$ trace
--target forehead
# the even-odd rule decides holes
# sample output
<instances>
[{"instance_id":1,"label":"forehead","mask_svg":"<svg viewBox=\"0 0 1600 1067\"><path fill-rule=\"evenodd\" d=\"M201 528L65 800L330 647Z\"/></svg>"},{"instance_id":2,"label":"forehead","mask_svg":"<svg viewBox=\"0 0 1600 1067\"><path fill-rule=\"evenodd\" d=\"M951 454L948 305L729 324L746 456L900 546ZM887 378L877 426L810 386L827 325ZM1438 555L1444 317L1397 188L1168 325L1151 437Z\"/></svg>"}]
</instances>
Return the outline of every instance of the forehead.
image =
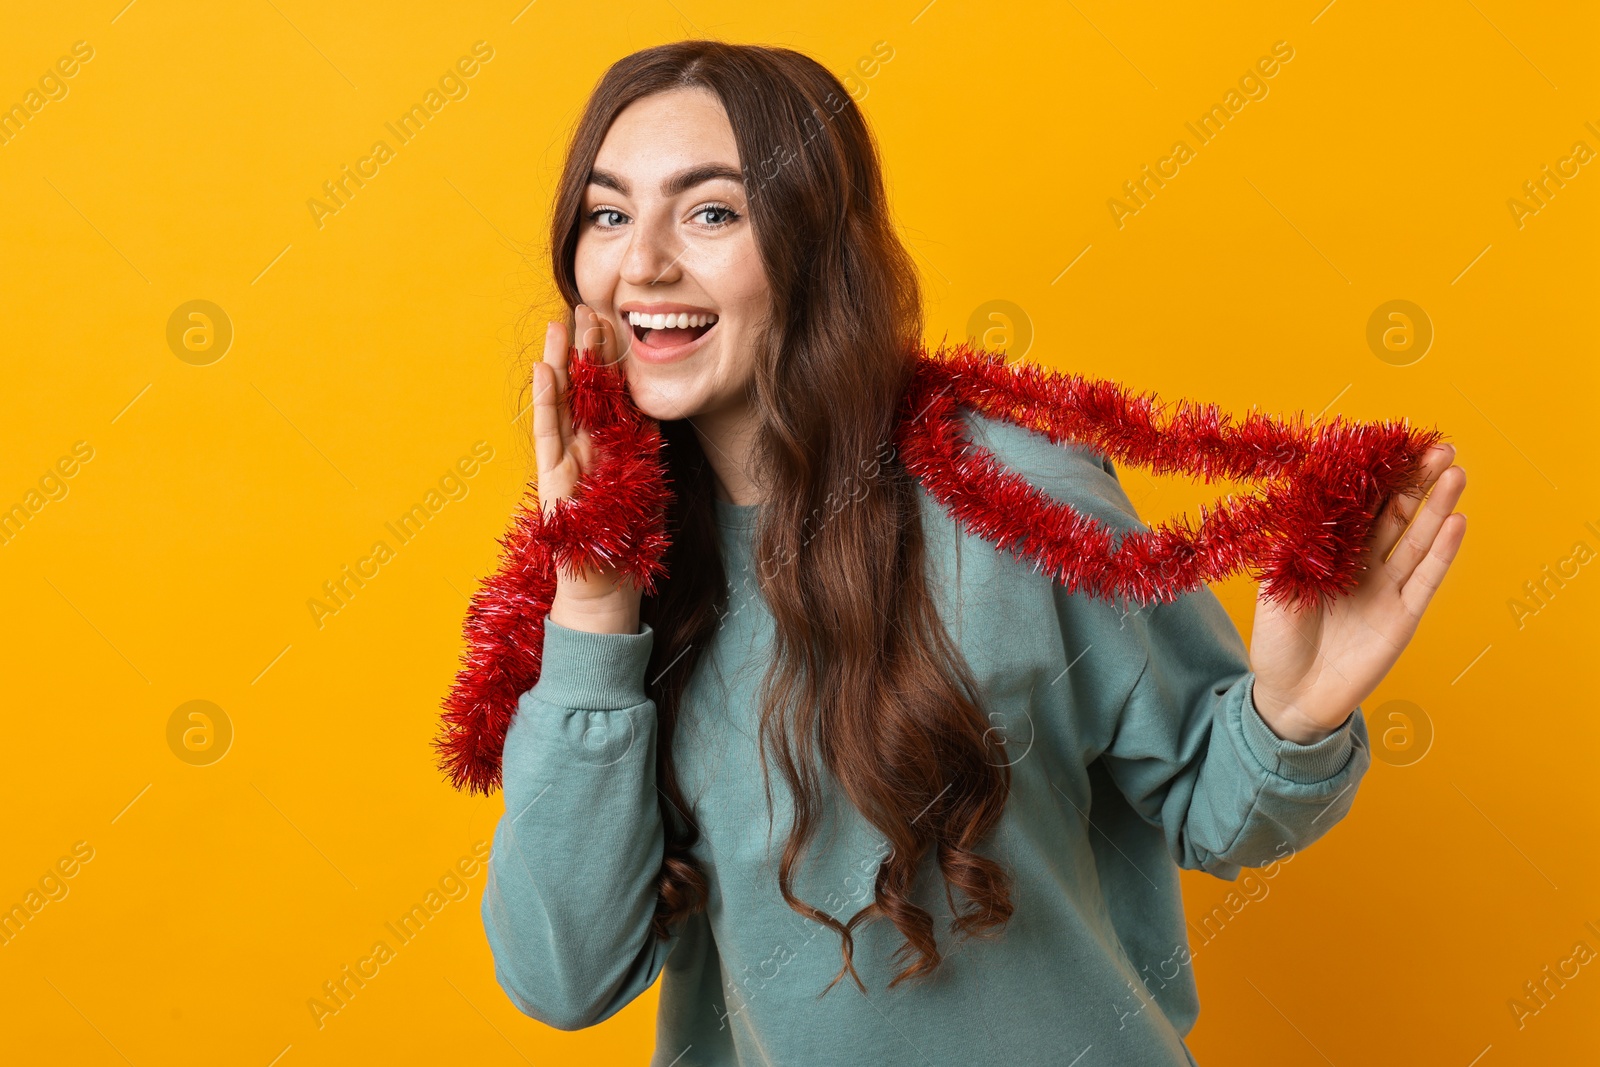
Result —
<instances>
[{"instance_id":1,"label":"forehead","mask_svg":"<svg viewBox=\"0 0 1600 1067\"><path fill-rule=\"evenodd\" d=\"M706 89L678 89L644 97L629 104L613 121L596 156L594 167L624 178L632 188L644 182L650 192L656 192L660 179L689 167L707 163L725 163L737 169L740 162L733 132L719 98Z\"/></svg>"}]
</instances>

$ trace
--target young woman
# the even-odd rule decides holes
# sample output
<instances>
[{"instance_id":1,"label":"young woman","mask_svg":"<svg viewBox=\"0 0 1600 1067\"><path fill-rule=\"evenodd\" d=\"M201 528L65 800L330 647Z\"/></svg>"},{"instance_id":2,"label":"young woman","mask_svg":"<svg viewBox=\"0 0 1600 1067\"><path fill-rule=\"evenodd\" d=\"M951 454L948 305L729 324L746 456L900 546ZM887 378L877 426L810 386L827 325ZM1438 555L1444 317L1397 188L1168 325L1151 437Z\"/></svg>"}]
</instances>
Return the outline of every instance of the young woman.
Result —
<instances>
[{"instance_id":1,"label":"young woman","mask_svg":"<svg viewBox=\"0 0 1600 1067\"><path fill-rule=\"evenodd\" d=\"M506 811L495 832L482 914L501 986L523 1013L567 1031L605 1021L662 977L655 1065L1193 1064L1183 1040L1199 1012L1180 896L1179 867L1224 877L1290 858L1348 813L1371 756L1360 706L1398 658L1463 539L1465 518L1451 514L1466 480L1447 446L1428 453L1428 491L1403 501L1408 526L1380 523L1361 587L1319 612L1258 603L1250 652L1209 589L1136 610L1075 594L958 527L885 447L923 323L914 267L894 233L873 140L839 80L793 51L690 41L643 50L614 64L595 90L572 138L553 212L552 266L575 326L552 322L533 380L539 499L547 514L596 460L565 406L569 342L595 350L662 430L674 492L667 582L651 597L610 573L562 574L545 626L540 680L521 698L502 751ZM972 438L1054 497L1121 531L1144 529L1107 458L995 419L964 413Z\"/></svg>"}]
</instances>

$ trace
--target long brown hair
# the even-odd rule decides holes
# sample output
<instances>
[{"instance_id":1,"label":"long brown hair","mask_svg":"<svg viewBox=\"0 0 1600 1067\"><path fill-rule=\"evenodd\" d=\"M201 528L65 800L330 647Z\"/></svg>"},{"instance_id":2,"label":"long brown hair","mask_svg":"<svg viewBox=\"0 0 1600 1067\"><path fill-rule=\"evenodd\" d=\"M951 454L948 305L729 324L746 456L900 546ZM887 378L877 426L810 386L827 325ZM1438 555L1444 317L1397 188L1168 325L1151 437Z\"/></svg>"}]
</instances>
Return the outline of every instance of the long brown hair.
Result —
<instances>
[{"instance_id":1,"label":"long brown hair","mask_svg":"<svg viewBox=\"0 0 1600 1067\"><path fill-rule=\"evenodd\" d=\"M794 823L780 861L779 889L790 908L840 933L844 963L824 994L847 972L866 991L852 963L853 931L862 921L887 916L906 939L896 956L913 959L890 984L931 975L941 962L931 914L910 899L919 864L934 849L958 936L989 935L1011 917L1010 880L1001 866L975 850L1002 815L1010 784L1009 766L979 704L976 684L940 620L925 575L925 544L915 483L888 447L922 327L921 293L913 263L893 229L875 145L862 115L841 82L815 60L789 49L690 40L644 49L614 63L596 86L573 133L557 192L550 243L554 278L569 310L579 302L574 263L583 196L601 143L615 116L639 97L682 88L708 89L721 100L736 139L757 244L773 297L770 323L758 343L751 401L760 423L753 454L764 495L754 539L758 589L773 614L778 650L762 681L761 763L771 821L770 748L794 798ZM670 579L640 606L655 635L646 686L658 713L657 776L666 841L654 930L658 937L707 903L707 880L689 852L700 836L673 769L672 747L681 696L699 657L717 631L727 591L713 513L713 473L687 419L661 422L675 502L668 520ZM878 868L874 900L843 924L793 894L793 874L824 812L818 752L852 804L886 838L891 851Z\"/></svg>"}]
</instances>

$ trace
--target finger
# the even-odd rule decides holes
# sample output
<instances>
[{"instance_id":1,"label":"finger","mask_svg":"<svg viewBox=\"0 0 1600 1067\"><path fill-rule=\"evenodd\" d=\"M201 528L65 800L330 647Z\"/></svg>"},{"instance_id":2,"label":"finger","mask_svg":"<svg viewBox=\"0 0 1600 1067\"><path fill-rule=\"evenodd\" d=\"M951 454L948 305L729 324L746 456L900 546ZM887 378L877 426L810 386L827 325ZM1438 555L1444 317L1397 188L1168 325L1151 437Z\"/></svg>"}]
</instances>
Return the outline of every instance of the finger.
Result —
<instances>
[{"instance_id":1,"label":"finger","mask_svg":"<svg viewBox=\"0 0 1600 1067\"><path fill-rule=\"evenodd\" d=\"M556 385L556 395L558 400L565 397L568 383L568 359L569 353L567 328L565 323L552 320L548 324L542 360L551 367Z\"/></svg>"},{"instance_id":2,"label":"finger","mask_svg":"<svg viewBox=\"0 0 1600 1067\"><path fill-rule=\"evenodd\" d=\"M568 406L567 396L568 388L568 331L565 323L553 320L548 322L542 361L551 370L552 401L555 406L557 422L564 442L571 442L570 420L566 413Z\"/></svg>"},{"instance_id":3,"label":"finger","mask_svg":"<svg viewBox=\"0 0 1600 1067\"><path fill-rule=\"evenodd\" d=\"M558 418L553 368L545 363L535 364L533 372L534 403L533 430L538 476L538 486L542 508L546 513L560 494L557 487L547 481L546 475L560 465L565 457L565 449Z\"/></svg>"},{"instance_id":4,"label":"finger","mask_svg":"<svg viewBox=\"0 0 1600 1067\"><path fill-rule=\"evenodd\" d=\"M562 358L563 366L567 371L563 384L560 411L562 432L569 445L574 440L575 432L571 411L570 396L570 361L575 351L583 347L578 342L590 328L589 319L590 312L587 306L581 303L573 309L572 339L564 345Z\"/></svg>"},{"instance_id":5,"label":"finger","mask_svg":"<svg viewBox=\"0 0 1600 1067\"><path fill-rule=\"evenodd\" d=\"M610 318L595 313L595 320L600 338L601 361L607 366L620 364L623 358L622 343L617 330Z\"/></svg>"},{"instance_id":6,"label":"finger","mask_svg":"<svg viewBox=\"0 0 1600 1067\"><path fill-rule=\"evenodd\" d=\"M1466 522L1465 514L1455 513L1447 517L1425 556L1416 567L1400 591L1400 599L1406 610L1413 618L1420 617L1442 583L1448 569L1458 552L1464 537Z\"/></svg>"},{"instance_id":7,"label":"finger","mask_svg":"<svg viewBox=\"0 0 1600 1067\"><path fill-rule=\"evenodd\" d=\"M1404 532L1384 566L1396 586L1404 583L1426 555L1443 525L1454 510L1465 488L1466 476L1463 467L1451 466L1441 473L1414 520Z\"/></svg>"},{"instance_id":8,"label":"finger","mask_svg":"<svg viewBox=\"0 0 1600 1067\"><path fill-rule=\"evenodd\" d=\"M1423 457L1424 482L1420 487L1386 499L1379 511L1370 542L1374 558L1386 562L1405 529L1416 514L1420 503L1444 469L1454 460L1454 446L1447 444L1433 446Z\"/></svg>"},{"instance_id":9,"label":"finger","mask_svg":"<svg viewBox=\"0 0 1600 1067\"><path fill-rule=\"evenodd\" d=\"M635 335L625 316L620 315L614 332L612 353L615 361L619 364L632 357L635 340Z\"/></svg>"},{"instance_id":10,"label":"finger","mask_svg":"<svg viewBox=\"0 0 1600 1067\"><path fill-rule=\"evenodd\" d=\"M605 343L607 338L603 324L604 320L588 304L579 304L577 310L577 330L574 343L579 350L589 350L592 360L603 365L608 362L609 353Z\"/></svg>"}]
</instances>

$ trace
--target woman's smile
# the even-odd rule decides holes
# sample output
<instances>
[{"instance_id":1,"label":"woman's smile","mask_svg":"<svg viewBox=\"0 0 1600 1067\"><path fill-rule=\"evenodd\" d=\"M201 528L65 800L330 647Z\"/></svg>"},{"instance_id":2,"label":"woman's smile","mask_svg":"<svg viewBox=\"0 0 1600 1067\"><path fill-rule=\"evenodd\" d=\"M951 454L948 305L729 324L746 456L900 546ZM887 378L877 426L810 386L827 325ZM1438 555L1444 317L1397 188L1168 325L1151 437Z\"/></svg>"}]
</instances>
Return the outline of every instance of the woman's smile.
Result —
<instances>
[{"instance_id":1,"label":"woman's smile","mask_svg":"<svg viewBox=\"0 0 1600 1067\"><path fill-rule=\"evenodd\" d=\"M684 358L699 348L701 341L713 331L720 317L712 310L683 304L660 302L650 303L629 302L617 309L627 322L628 352L647 363L666 363Z\"/></svg>"}]
</instances>

